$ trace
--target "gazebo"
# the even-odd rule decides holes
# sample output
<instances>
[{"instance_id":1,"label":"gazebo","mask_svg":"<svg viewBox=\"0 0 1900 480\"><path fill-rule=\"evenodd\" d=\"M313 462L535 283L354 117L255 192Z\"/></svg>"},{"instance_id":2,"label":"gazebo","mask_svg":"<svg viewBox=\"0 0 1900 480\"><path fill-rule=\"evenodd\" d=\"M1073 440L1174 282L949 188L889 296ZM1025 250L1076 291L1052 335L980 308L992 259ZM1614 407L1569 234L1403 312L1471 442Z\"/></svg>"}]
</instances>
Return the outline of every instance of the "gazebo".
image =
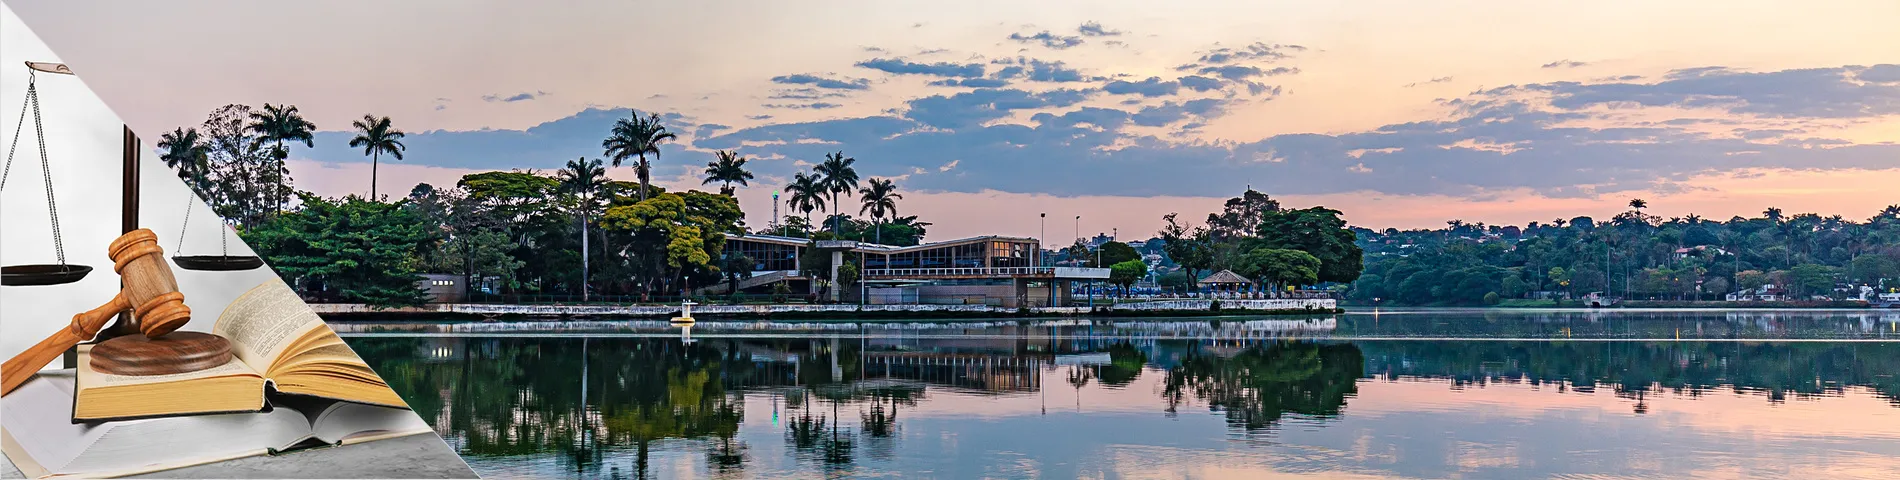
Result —
<instances>
[{"instance_id":1,"label":"gazebo","mask_svg":"<svg viewBox=\"0 0 1900 480\"><path fill-rule=\"evenodd\" d=\"M1230 270L1221 270L1199 280L1199 285L1208 286L1214 294L1226 293L1238 295L1246 291L1254 282Z\"/></svg>"}]
</instances>

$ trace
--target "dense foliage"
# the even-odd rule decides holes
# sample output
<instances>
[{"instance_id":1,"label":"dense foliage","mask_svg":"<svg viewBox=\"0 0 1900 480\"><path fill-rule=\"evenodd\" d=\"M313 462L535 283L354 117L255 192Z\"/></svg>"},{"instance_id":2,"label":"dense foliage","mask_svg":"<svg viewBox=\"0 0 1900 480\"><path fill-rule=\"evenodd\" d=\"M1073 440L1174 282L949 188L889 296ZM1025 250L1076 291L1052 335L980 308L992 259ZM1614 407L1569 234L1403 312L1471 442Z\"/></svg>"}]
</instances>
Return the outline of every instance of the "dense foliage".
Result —
<instances>
[{"instance_id":1,"label":"dense foliage","mask_svg":"<svg viewBox=\"0 0 1900 480\"><path fill-rule=\"evenodd\" d=\"M1205 226L1193 226L1179 220L1178 213L1164 216L1165 225L1157 237L1169 260L1180 267L1189 283L1212 272L1230 270L1266 285L1277 287L1351 282L1359 278L1362 267L1362 248L1338 211L1321 207L1286 209L1265 193L1249 190L1241 196L1226 201L1221 212L1208 214Z\"/></svg>"},{"instance_id":2,"label":"dense foliage","mask_svg":"<svg viewBox=\"0 0 1900 480\"><path fill-rule=\"evenodd\" d=\"M1408 304L1476 304L1492 293L1504 299L1579 295L1595 291L1625 298L1671 300L1719 299L1729 292L1769 290L1802 299L1817 297L1857 297L1860 285L1884 291L1900 286L1900 205L1890 206L1863 222L1808 213L1787 216L1779 209L1767 208L1760 217L1711 221L1695 215L1664 219L1640 211L1648 203L1632 200L1632 209L1601 223L1588 216L1531 223L1523 227L1474 224L1453 220L1445 228L1408 231L1355 229L1358 243L1369 255L1364 274L1349 291L1351 298Z\"/></svg>"}]
</instances>

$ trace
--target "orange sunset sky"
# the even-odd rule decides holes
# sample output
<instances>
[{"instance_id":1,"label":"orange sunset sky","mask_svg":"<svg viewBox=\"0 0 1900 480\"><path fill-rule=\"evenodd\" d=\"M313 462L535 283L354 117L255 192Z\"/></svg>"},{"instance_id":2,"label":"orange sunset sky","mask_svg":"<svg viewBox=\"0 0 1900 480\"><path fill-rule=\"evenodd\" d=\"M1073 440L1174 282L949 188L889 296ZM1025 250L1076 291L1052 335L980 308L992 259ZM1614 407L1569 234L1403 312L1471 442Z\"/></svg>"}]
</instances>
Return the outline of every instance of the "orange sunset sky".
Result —
<instances>
[{"instance_id":1,"label":"orange sunset sky","mask_svg":"<svg viewBox=\"0 0 1900 480\"><path fill-rule=\"evenodd\" d=\"M668 188L701 188L696 176L717 149L737 149L759 178L738 192L753 227L769 222L772 192L827 151L855 156L862 176L895 178L906 196L898 211L933 223L932 240L989 233L1043 236L1037 214L1047 212L1049 238L1091 234L1119 229L1123 238L1148 238L1168 211L1196 219L1251 185L1291 206L1323 205L1342 210L1355 225L1377 228L1442 226L1446 220L1511 224L1618 212L1630 198L1645 198L1659 215L1756 216L1767 207L1864 219L1900 197L1900 31L1891 28L1900 6L1892 1L1790 2L1244 1L1169 4L1112 1L964 2L507 2L485 1L325 2L9 0L8 5L148 141L173 128L195 126L221 104L294 103L318 128L317 147L292 149L295 186L331 197L368 191L368 159L347 147L349 122L371 112L410 133L405 160L382 163L380 190L398 197L419 181L445 187L467 172L501 169L553 170L577 156L601 157L600 140L628 108L663 114L680 138L656 162L655 180ZM633 179L624 166L609 176Z\"/></svg>"}]
</instances>

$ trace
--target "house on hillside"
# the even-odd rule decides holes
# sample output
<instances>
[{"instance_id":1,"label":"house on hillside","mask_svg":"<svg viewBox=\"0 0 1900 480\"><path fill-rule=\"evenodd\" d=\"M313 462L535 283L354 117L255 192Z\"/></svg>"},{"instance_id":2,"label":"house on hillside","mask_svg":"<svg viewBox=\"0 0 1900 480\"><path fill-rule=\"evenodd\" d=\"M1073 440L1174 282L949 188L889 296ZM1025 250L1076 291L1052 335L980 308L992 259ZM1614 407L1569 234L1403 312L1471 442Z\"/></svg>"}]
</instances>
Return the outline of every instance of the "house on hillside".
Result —
<instances>
[{"instance_id":1,"label":"house on hillside","mask_svg":"<svg viewBox=\"0 0 1900 480\"><path fill-rule=\"evenodd\" d=\"M1726 300L1732 302L1741 302L1762 301L1766 302L1787 300L1788 296L1786 290L1776 285L1768 284L1759 287L1730 293L1725 296Z\"/></svg>"},{"instance_id":2,"label":"house on hillside","mask_svg":"<svg viewBox=\"0 0 1900 480\"><path fill-rule=\"evenodd\" d=\"M1700 246L1680 248L1674 252L1678 259L1683 259L1691 257L1710 257L1728 255L1728 253L1720 247L1705 245Z\"/></svg>"}]
</instances>

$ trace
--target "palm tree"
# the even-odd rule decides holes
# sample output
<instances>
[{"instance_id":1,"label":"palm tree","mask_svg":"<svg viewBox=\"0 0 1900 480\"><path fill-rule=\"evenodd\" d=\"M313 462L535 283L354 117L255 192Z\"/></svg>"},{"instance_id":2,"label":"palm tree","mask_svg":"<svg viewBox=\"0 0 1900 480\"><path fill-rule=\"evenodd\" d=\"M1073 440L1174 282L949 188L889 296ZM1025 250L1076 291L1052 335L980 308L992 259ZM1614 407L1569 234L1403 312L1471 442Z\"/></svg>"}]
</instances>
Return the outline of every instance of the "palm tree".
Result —
<instances>
[{"instance_id":1,"label":"palm tree","mask_svg":"<svg viewBox=\"0 0 1900 480\"><path fill-rule=\"evenodd\" d=\"M261 111L254 111L250 113L251 124L246 128L256 134L259 142L276 142L276 147L273 153L276 182L271 197L276 203L277 210L282 211L284 202L287 198L287 179L288 173L285 163L289 154L284 142L302 142L309 148L314 147L313 136L315 125L301 117L297 107L293 105L273 105L266 103Z\"/></svg>"},{"instance_id":2,"label":"palm tree","mask_svg":"<svg viewBox=\"0 0 1900 480\"><path fill-rule=\"evenodd\" d=\"M814 210L821 210L826 208L826 203L824 197L826 190L818 176L801 173L796 173L793 182L784 189L789 195L789 203L792 208L804 213L807 225L809 225L810 213ZM807 231L807 236L811 235Z\"/></svg>"},{"instance_id":3,"label":"palm tree","mask_svg":"<svg viewBox=\"0 0 1900 480\"><path fill-rule=\"evenodd\" d=\"M1764 217L1770 220L1771 224L1778 224L1781 222L1783 215L1783 210L1775 207L1769 207L1763 211Z\"/></svg>"},{"instance_id":4,"label":"palm tree","mask_svg":"<svg viewBox=\"0 0 1900 480\"><path fill-rule=\"evenodd\" d=\"M165 151L160 156L166 166L175 170L179 178L187 183L190 188L201 197L211 201L212 185L209 179L209 155L211 148L203 139L197 130L179 128L171 132L164 133L156 145Z\"/></svg>"},{"instance_id":5,"label":"palm tree","mask_svg":"<svg viewBox=\"0 0 1900 480\"><path fill-rule=\"evenodd\" d=\"M352 123L359 133L349 142L349 147L362 147L366 156L372 156L372 186L370 192L370 201L377 201L376 190L376 180L380 154L390 154L396 160L402 160L402 152L407 148L401 141L405 134L391 125L391 120L388 116L378 117L368 113L362 119Z\"/></svg>"},{"instance_id":6,"label":"palm tree","mask_svg":"<svg viewBox=\"0 0 1900 480\"><path fill-rule=\"evenodd\" d=\"M631 117L617 120L609 136L601 142L605 155L609 156L614 167L618 167L627 159L637 159L635 167L641 186L639 197L640 201L646 200L650 181L651 164L647 157L650 153L656 161L660 155L659 144L664 141L676 139L676 135L668 131L658 114L650 114L644 118L640 117L637 111L633 111Z\"/></svg>"},{"instance_id":7,"label":"palm tree","mask_svg":"<svg viewBox=\"0 0 1900 480\"><path fill-rule=\"evenodd\" d=\"M602 163L599 159L590 160L583 157L576 160L568 161L565 168L559 171L560 187L562 192L575 196L576 212L581 220L583 260L582 296L584 302L589 300L589 238L588 227L592 211L597 207L596 194L608 183Z\"/></svg>"},{"instance_id":8,"label":"palm tree","mask_svg":"<svg viewBox=\"0 0 1900 480\"><path fill-rule=\"evenodd\" d=\"M749 186L748 181L754 178L753 174L744 168L748 160L729 150L716 151L716 161L708 163L704 173L707 177L702 181L702 185L716 182L724 182L720 193L728 195L736 196L736 192L730 185L736 183L742 186Z\"/></svg>"},{"instance_id":9,"label":"palm tree","mask_svg":"<svg viewBox=\"0 0 1900 480\"><path fill-rule=\"evenodd\" d=\"M856 159L845 157L840 151L834 154L826 154L825 161L816 166L814 170L821 178L820 183L831 195L831 204L835 206L841 205L837 198L839 193L849 194L859 186L859 176L852 166ZM834 233L841 233L842 217L838 217L834 222Z\"/></svg>"},{"instance_id":10,"label":"palm tree","mask_svg":"<svg viewBox=\"0 0 1900 480\"><path fill-rule=\"evenodd\" d=\"M895 216L897 212L896 201L903 198L892 181L888 179L873 178L868 181L868 186L858 191L862 205L860 214L868 213L877 225L876 242L881 244L881 233L882 219L886 216Z\"/></svg>"},{"instance_id":11,"label":"palm tree","mask_svg":"<svg viewBox=\"0 0 1900 480\"><path fill-rule=\"evenodd\" d=\"M1644 200L1639 198L1629 200L1628 204L1631 208L1639 212L1644 208L1648 207L1648 202Z\"/></svg>"}]
</instances>

